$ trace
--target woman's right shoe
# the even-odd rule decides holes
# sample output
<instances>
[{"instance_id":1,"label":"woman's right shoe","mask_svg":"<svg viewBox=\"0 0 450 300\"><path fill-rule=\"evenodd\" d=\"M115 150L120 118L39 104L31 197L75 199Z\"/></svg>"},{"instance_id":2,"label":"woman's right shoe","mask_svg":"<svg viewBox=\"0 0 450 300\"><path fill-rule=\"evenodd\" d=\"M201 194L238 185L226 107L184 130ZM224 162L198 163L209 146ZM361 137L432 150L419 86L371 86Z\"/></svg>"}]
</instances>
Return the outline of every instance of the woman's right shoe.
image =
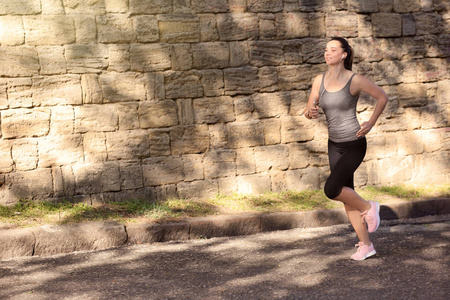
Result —
<instances>
[{"instance_id":1,"label":"woman's right shoe","mask_svg":"<svg viewBox=\"0 0 450 300\"><path fill-rule=\"evenodd\" d=\"M351 258L351 259L361 261L359 260L363 260L376 254L374 247L372 242L370 246L364 245L366 244L362 241L355 245L355 247L359 247L358 248L357 252L352 255Z\"/></svg>"},{"instance_id":2,"label":"woman's right shoe","mask_svg":"<svg viewBox=\"0 0 450 300\"><path fill-rule=\"evenodd\" d=\"M362 222L364 223L364 219L367 224L369 234L370 233L374 232L378 229L380 222L380 218L379 214L380 206L378 202L373 201L369 201L371 207L368 211L364 212L361 214L362 218Z\"/></svg>"}]
</instances>

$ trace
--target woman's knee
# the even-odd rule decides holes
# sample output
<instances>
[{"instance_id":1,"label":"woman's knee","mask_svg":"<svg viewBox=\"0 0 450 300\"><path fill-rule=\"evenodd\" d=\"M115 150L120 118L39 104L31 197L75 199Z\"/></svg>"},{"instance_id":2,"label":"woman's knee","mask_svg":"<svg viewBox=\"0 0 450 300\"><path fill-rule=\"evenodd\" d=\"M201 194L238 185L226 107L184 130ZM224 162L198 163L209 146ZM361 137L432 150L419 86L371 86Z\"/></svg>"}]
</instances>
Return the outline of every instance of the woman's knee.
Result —
<instances>
[{"instance_id":1,"label":"woman's knee","mask_svg":"<svg viewBox=\"0 0 450 300\"><path fill-rule=\"evenodd\" d=\"M342 190L342 186L338 186L331 184L327 181L324 188L325 195L330 199L334 200L338 197Z\"/></svg>"}]
</instances>

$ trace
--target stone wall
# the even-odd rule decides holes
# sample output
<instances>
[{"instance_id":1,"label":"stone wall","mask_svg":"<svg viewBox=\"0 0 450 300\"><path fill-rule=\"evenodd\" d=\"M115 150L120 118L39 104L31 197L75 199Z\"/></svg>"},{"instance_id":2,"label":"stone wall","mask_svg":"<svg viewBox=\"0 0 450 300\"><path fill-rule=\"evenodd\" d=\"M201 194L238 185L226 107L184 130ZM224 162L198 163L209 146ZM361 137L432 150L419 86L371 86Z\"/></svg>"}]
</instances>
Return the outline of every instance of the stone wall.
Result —
<instances>
[{"instance_id":1,"label":"stone wall","mask_svg":"<svg viewBox=\"0 0 450 300\"><path fill-rule=\"evenodd\" d=\"M358 186L410 183L449 183L450 41L450 4L444 0L361 0L18 0L10 0L0 5L0 113L1 117L0 168L0 204L11 204L22 198L45 199L69 199L91 203L142 198L156 200L172 197L209 197L219 193L258 193L266 191L299 190L322 187L329 171L326 150L327 135L324 117L317 121L309 121L300 115L307 100L313 77L327 68L323 58L324 45L331 36L347 37L356 51L354 71L370 78L385 89L390 99L385 112L368 138L369 148L366 159L358 171L356 181ZM362 96L358 108L359 120L368 120L375 101Z\"/></svg>"}]
</instances>

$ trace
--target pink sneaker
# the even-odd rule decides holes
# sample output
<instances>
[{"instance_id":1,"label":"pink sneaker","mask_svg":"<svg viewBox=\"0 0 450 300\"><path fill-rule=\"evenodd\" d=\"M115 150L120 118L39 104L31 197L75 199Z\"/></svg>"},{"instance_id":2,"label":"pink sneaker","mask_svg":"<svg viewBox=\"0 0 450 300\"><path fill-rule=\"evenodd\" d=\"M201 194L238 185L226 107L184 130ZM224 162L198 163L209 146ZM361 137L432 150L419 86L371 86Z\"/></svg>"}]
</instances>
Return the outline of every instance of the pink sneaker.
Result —
<instances>
[{"instance_id":1,"label":"pink sneaker","mask_svg":"<svg viewBox=\"0 0 450 300\"><path fill-rule=\"evenodd\" d=\"M376 254L374 247L372 242L370 246L365 245L364 242L359 242L359 243L354 246L359 248L358 249L357 252L352 255L351 258L351 259L361 261L359 260L363 260Z\"/></svg>"},{"instance_id":2,"label":"pink sneaker","mask_svg":"<svg viewBox=\"0 0 450 300\"><path fill-rule=\"evenodd\" d=\"M373 201L369 201L370 205L371 203L371 208L367 211L361 213L362 219L363 224L365 219L365 221L366 221L369 233L375 232L378 228L380 223L380 219L379 214L380 206L378 202Z\"/></svg>"}]
</instances>

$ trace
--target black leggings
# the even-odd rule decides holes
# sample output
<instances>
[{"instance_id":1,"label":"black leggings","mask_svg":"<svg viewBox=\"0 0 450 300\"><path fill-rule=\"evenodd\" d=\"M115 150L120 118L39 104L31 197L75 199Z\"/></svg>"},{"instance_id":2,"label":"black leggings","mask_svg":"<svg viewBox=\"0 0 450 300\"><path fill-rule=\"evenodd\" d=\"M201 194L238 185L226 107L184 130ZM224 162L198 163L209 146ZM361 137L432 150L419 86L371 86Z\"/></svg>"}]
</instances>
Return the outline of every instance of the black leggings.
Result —
<instances>
[{"instance_id":1,"label":"black leggings","mask_svg":"<svg viewBox=\"0 0 450 300\"><path fill-rule=\"evenodd\" d=\"M326 196L330 199L335 199L341 193L343 186L354 189L354 173L363 160L366 153L367 146L366 137L354 141L338 143L328 140L328 153L331 173L326 182L324 189Z\"/></svg>"}]
</instances>

